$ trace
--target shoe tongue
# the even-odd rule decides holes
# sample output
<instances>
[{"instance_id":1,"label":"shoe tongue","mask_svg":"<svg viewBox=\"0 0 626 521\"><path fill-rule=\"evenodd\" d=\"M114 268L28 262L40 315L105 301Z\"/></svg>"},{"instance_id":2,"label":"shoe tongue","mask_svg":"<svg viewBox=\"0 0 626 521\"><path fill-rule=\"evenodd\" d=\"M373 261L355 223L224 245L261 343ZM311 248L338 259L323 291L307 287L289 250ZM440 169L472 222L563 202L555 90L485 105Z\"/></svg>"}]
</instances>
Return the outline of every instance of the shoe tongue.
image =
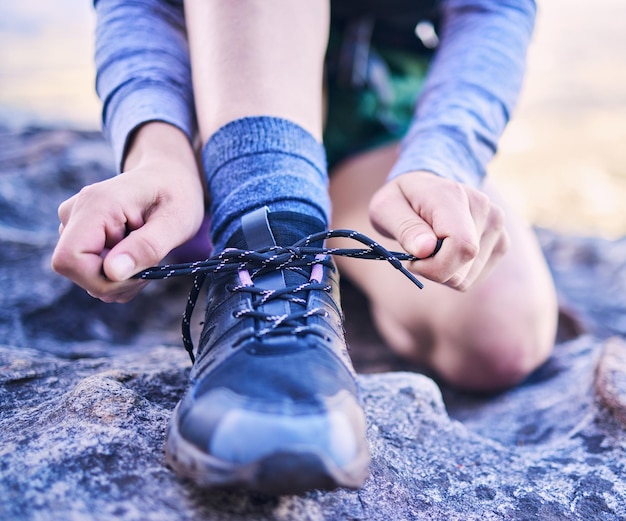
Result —
<instances>
[{"instance_id":1,"label":"shoe tongue","mask_svg":"<svg viewBox=\"0 0 626 521\"><path fill-rule=\"evenodd\" d=\"M283 246L290 246L309 235L325 230L325 226L323 222L315 218L294 212L280 211L267 213L265 209L261 209L249 214L242 219L242 228L236 232L229 241L229 245L236 242L245 244L244 248L255 249L276 245ZM295 286L308 282L310 277L310 269L296 271L287 269L281 272L269 273L255 278L255 284L261 287L272 287L283 286L281 278L285 286ZM273 313L280 313L278 308L282 307L287 312L286 303L277 301L266 305L274 309L265 311ZM302 306L291 302L289 311L293 312ZM310 245L321 247L324 242L320 240ZM304 291L302 294L293 295L306 300L307 295Z\"/></svg>"},{"instance_id":2,"label":"shoe tongue","mask_svg":"<svg viewBox=\"0 0 626 521\"><path fill-rule=\"evenodd\" d=\"M284 246L290 246L309 235L326 230L324 223L317 219L309 216L293 212L282 211L284 212L274 212L268 214L269 222L277 245ZM287 285L296 285L304 283L308 281L310 277L310 269L306 269L306 276L299 271L287 270L284 271L284 277ZM323 246L323 241L321 240L310 244L310 246L319 247ZM306 298L306 296L300 295L296 295L302 298Z\"/></svg>"}]
</instances>

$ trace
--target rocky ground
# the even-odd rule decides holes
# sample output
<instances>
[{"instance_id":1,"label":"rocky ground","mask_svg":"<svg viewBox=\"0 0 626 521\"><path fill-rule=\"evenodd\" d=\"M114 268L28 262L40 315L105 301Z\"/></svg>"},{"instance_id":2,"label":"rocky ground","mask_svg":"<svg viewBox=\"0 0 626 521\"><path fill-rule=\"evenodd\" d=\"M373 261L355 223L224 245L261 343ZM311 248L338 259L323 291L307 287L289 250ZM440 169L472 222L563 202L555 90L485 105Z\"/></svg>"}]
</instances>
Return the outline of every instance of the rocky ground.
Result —
<instances>
[{"instance_id":1,"label":"rocky ground","mask_svg":"<svg viewBox=\"0 0 626 521\"><path fill-rule=\"evenodd\" d=\"M206 492L178 479L163 465L162 446L168 416L185 388L189 362L178 340L178 329L189 280L152 284L144 294L128 305L103 305L50 271L49 260L57 235L56 205L84 185L112 173L110 151L97 133L33 129L25 131L0 131L0 483L0 519L13 520L419 520L626 520L626 238L614 241L561 235L545 230L538 231L569 317L563 320L559 340L552 358L522 385L505 393L488 397L457 394L390 357L371 328L363 298L347 284L344 293L348 335L356 363L367 415L372 456L371 477L360 491L313 492L297 497L270 497L232 492Z\"/></svg>"}]
</instances>

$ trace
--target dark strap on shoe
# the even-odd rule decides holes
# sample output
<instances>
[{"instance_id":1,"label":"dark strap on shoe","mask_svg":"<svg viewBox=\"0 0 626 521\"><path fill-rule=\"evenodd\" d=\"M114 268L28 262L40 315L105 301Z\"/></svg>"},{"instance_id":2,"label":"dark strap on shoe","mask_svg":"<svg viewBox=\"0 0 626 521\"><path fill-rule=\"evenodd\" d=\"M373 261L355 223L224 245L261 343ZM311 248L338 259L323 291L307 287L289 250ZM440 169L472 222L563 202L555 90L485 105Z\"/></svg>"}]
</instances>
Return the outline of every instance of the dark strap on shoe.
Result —
<instances>
[{"instance_id":1,"label":"dark strap on shoe","mask_svg":"<svg viewBox=\"0 0 626 521\"><path fill-rule=\"evenodd\" d=\"M250 250L257 250L277 246L269 223L268 216L269 210L266 206L242 216L241 222L244 238ZM286 288L286 283L284 275L282 271L273 271L260 275L255 279L255 286L268 290L277 290ZM283 300L272 300L260 307L259 310L270 315L289 315L290 312L289 303Z\"/></svg>"},{"instance_id":2,"label":"dark strap on shoe","mask_svg":"<svg viewBox=\"0 0 626 521\"><path fill-rule=\"evenodd\" d=\"M273 246L277 246L267 217L269 211L268 207L263 207L259 209L244 215L241 219L243 234L249 250L257 250Z\"/></svg>"}]
</instances>

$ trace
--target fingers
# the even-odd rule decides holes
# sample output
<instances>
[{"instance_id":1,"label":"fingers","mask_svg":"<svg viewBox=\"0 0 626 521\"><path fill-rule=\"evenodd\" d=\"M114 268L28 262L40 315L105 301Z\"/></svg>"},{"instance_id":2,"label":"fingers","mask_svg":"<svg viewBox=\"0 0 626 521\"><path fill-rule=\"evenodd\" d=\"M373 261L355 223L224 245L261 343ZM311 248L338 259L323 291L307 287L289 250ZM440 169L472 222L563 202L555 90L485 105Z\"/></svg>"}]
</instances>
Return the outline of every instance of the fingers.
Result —
<instances>
[{"instance_id":1,"label":"fingers","mask_svg":"<svg viewBox=\"0 0 626 521\"><path fill-rule=\"evenodd\" d=\"M103 212L98 210L98 205L92 194L93 189L83 191L80 197L74 196L59 206L59 215L61 222L59 229L60 237L52 258L52 267L58 273L65 276L86 290L89 294L106 302L127 302L145 286L147 282L135 280L123 282L113 282L105 277L103 271L103 261L110 247L122 240L126 232L125 217L113 211Z\"/></svg>"},{"instance_id":2,"label":"fingers","mask_svg":"<svg viewBox=\"0 0 626 521\"><path fill-rule=\"evenodd\" d=\"M181 233L179 225L180 219L170 215L163 211L156 211L150 215L149 219L141 226L133 230L121 241L114 246L104 260L103 268L105 274L110 280L119 282L126 280L142 270L157 264L174 248L189 238Z\"/></svg>"},{"instance_id":3,"label":"fingers","mask_svg":"<svg viewBox=\"0 0 626 521\"><path fill-rule=\"evenodd\" d=\"M387 237L396 239L406 251L419 258L425 258L432 254L436 247L437 237L431 227L414 209L408 199L397 184L388 184L376 193L370 205L370 217L373 225L378 232Z\"/></svg>"},{"instance_id":4,"label":"fingers","mask_svg":"<svg viewBox=\"0 0 626 521\"><path fill-rule=\"evenodd\" d=\"M480 230L485 219L481 205L474 205L461 185L445 180L447 183L436 183L428 192L428 201L422 205L427 208L423 211L431 223L436 235L444 240L442 247L436 256L424 263L424 266L418 266L419 263L414 263L411 269L418 269L423 276L455 288L461 285L468 275L474 262L480 251ZM414 198L425 196L412 191L408 191L408 196ZM435 195L430 194L431 190L437 190Z\"/></svg>"},{"instance_id":5,"label":"fingers","mask_svg":"<svg viewBox=\"0 0 626 521\"><path fill-rule=\"evenodd\" d=\"M84 289L92 296L107 302L127 302L143 289L147 282L139 280L131 280L123 282L112 282L103 275L103 261L101 256L91 252L77 252L68 248L60 241L53 255L52 262L53 269L58 273L65 276Z\"/></svg>"},{"instance_id":6,"label":"fingers","mask_svg":"<svg viewBox=\"0 0 626 521\"><path fill-rule=\"evenodd\" d=\"M501 222L498 229L492 228L493 216L498 212L484 193L448 180L445 184L432 215L433 225L439 235L446 239L437 257L437 262L432 262L424 269L415 265L413 269L419 269L424 276L435 279L452 288L464 291L470 287L490 258L494 243L501 232Z\"/></svg>"},{"instance_id":7,"label":"fingers","mask_svg":"<svg viewBox=\"0 0 626 521\"><path fill-rule=\"evenodd\" d=\"M403 175L382 187L372 200L370 209L372 221L378 231L399 241L405 250L421 259L411 264L410 269L425 277L462 291L466 290L490 271L504 254L508 246L508 238L505 233L503 212L491 202L485 194L477 190L426 172ZM444 239L442 247L434 257L424 259L433 251L436 238Z\"/></svg>"},{"instance_id":8,"label":"fingers","mask_svg":"<svg viewBox=\"0 0 626 521\"><path fill-rule=\"evenodd\" d=\"M125 162L125 170L123 174L86 187L60 205L58 212L60 221L58 243L52 258L52 267L82 287L93 296L108 302L125 302L134 296L147 282L130 278L141 269L158 263L169 251L194 235L200 226L204 215L203 187L193 148L186 135L177 128L165 123L153 122L141 126L135 134Z\"/></svg>"},{"instance_id":9,"label":"fingers","mask_svg":"<svg viewBox=\"0 0 626 521\"><path fill-rule=\"evenodd\" d=\"M465 291L487 276L497 264L508 250L509 244L509 238L504 227L504 213L499 207L493 207L490 212L481 237L479 248L479 253L472 263L471 267L465 277L455 286L450 286L463 291Z\"/></svg>"},{"instance_id":10,"label":"fingers","mask_svg":"<svg viewBox=\"0 0 626 521\"><path fill-rule=\"evenodd\" d=\"M52 268L85 289L89 294L106 302L126 302L138 293L148 282L131 278L138 272L150 266L158 264L171 250L192 237L200 226L204 215L204 207L201 186L196 178L188 177L186 183L183 176L176 184L169 176L151 168L138 170L84 188L76 195L61 204L58 211L61 222L59 229L60 237L52 259Z\"/></svg>"}]
</instances>

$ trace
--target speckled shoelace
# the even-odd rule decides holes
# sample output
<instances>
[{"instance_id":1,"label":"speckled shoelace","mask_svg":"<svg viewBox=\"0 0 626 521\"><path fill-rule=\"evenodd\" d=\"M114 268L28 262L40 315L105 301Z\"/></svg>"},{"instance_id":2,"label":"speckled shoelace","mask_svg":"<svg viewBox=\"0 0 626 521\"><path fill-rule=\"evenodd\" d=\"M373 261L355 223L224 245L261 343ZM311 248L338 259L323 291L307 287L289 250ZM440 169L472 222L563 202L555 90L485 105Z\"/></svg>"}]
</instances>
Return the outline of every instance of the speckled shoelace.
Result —
<instances>
[{"instance_id":1,"label":"speckled shoelace","mask_svg":"<svg viewBox=\"0 0 626 521\"><path fill-rule=\"evenodd\" d=\"M369 237L352 230L336 229L310 235L288 247L275 246L257 250L246 250L230 248L208 259L189 263L169 264L149 268L135 275L137 279L166 279L178 276L193 275L194 279L182 320L182 332L183 344L193 364L195 360L193 342L191 336L191 318L201 289L208 275L230 272L249 272L251 280L260 274L275 270L291 270L308 268L326 263L329 255L375 260L386 260L421 289L424 285L400 263L403 261L416 261L420 259L407 253L391 252ZM269 323L268 327L260 329L256 336L284 333L287 327L291 333L309 332L305 327L294 325L300 320L317 313L315 309L300 313L276 316L261 313L255 309L240 311L240 317L252 317ZM292 302L303 303L303 298L295 295L314 290L326 290L328 289L312 280L307 283L272 291L262 290L249 284L233 287L230 291L246 291L257 295L256 306L261 305L273 299L282 299ZM310 244L319 243L331 238L348 238L359 242L367 247L354 249L317 247ZM440 239L432 256L441 248L442 240Z\"/></svg>"}]
</instances>

